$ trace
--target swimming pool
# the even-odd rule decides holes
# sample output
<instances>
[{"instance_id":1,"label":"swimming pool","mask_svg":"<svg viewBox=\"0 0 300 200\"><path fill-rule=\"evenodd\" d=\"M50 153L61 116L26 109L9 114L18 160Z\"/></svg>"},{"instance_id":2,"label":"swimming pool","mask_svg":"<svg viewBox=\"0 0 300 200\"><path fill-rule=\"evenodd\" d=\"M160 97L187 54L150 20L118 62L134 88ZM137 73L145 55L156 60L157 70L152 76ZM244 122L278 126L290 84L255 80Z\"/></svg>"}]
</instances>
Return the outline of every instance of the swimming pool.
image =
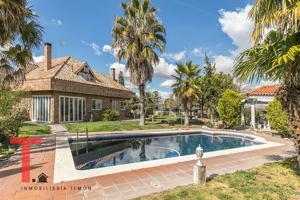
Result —
<instances>
[{"instance_id":1,"label":"swimming pool","mask_svg":"<svg viewBox=\"0 0 300 200\"><path fill-rule=\"evenodd\" d=\"M77 142L77 138L70 138L69 141L75 166L79 170L83 170L107 167L132 163L137 163L147 161L176 157L191 155L195 153L195 149L199 144L204 149L204 153L250 146L265 144L259 141L255 141L253 137L239 135L216 133L212 134L203 132L193 132L189 133L155 134L146 134L130 136L120 136L98 137L90 138L87 142L85 138L80 138Z\"/></svg>"}]
</instances>

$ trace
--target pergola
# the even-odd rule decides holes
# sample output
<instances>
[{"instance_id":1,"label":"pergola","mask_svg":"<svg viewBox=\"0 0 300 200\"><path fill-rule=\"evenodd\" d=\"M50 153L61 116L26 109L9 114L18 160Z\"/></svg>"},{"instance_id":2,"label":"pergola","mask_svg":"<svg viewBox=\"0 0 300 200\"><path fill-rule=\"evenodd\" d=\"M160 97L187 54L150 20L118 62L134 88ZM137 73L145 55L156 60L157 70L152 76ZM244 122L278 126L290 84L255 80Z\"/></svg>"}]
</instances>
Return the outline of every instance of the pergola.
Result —
<instances>
[{"instance_id":1,"label":"pergola","mask_svg":"<svg viewBox=\"0 0 300 200\"><path fill-rule=\"evenodd\" d=\"M273 100L275 95L279 88L279 85L271 85L269 86L262 86L258 88L246 92L247 98L242 101L241 120L241 125L245 127L245 119L244 108L246 107L250 107L251 113L251 119L250 124L253 129L257 129L270 130L270 127L268 119L266 119L266 123L262 124L257 124L256 121L256 108L265 109L269 102Z\"/></svg>"}]
</instances>

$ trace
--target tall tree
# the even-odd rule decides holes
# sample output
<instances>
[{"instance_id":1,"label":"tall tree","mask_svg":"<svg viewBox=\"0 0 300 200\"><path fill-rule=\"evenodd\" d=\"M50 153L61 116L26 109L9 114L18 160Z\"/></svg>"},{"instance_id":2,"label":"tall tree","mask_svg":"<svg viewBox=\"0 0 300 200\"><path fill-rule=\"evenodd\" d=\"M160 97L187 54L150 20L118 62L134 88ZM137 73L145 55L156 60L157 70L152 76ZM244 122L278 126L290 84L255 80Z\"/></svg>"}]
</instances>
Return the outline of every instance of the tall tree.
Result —
<instances>
[{"instance_id":1,"label":"tall tree","mask_svg":"<svg viewBox=\"0 0 300 200\"><path fill-rule=\"evenodd\" d=\"M25 94L22 92L17 92L12 90L11 86L16 86L24 81L26 68L32 63L32 50L40 45L42 34L42 27L37 23L36 16L29 5L27 0L0 0L0 76L0 141L4 146L8 145L8 137L14 135L18 135L18 131L26 117L26 110L19 105Z\"/></svg>"},{"instance_id":2,"label":"tall tree","mask_svg":"<svg viewBox=\"0 0 300 200\"><path fill-rule=\"evenodd\" d=\"M201 86L202 97L202 102L207 109L212 124L214 123L216 115L216 110L218 102L223 93L228 89L235 89L235 84L233 83L233 79L229 74L225 74L221 72L219 73L216 72L215 64L212 63L207 55L205 55L205 60L204 73L203 80L200 82Z\"/></svg>"},{"instance_id":3,"label":"tall tree","mask_svg":"<svg viewBox=\"0 0 300 200\"><path fill-rule=\"evenodd\" d=\"M209 60L209 58L206 53L205 55L204 62L204 75L202 84L203 92L203 98L202 102L208 110L209 116L210 114L211 123L213 123L214 119L214 115L215 111L216 103L218 97L215 95L217 88L216 89L213 85L214 75L216 70L215 68L215 64L211 64L213 63Z\"/></svg>"},{"instance_id":4,"label":"tall tree","mask_svg":"<svg viewBox=\"0 0 300 200\"><path fill-rule=\"evenodd\" d=\"M166 42L165 37L166 32L164 27L156 15L157 9L151 5L151 0L132 0L128 3L122 3L122 7L124 11L124 16L118 17L115 20L113 30L113 43L112 47L117 51L117 60L119 61L123 59L126 61L125 67L127 71L129 71L131 84L138 86L140 98L140 125L145 125L145 86L147 83L152 81L153 71L153 67L159 63L159 57L156 50L164 52Z\"/></svg>"},{"instance_id":5,"label":"tall tree","mask_svg":"<svg viewBox=\"0 0 300 200\"><path fill-rule=\"evenodd\" d=\"M174 99L171 97L170 97L164 100L164 107L166 111L167 109L170 113L172 111L174 104Z\"/></svg>"},{"instance_id":6,"label":"tall tree","mask_svg":"<svg viewBox=\"0 0 300 200\"><path fill-rule=\"evenodd\" d=\"M136 96L138 95L134 95L131 99L126 102L127 107L130 111L132 114L134 118L135 119L138 114L139 107L139 103L140 101L138 97Z\"/></svg>"},{"instance_id":7,"label":"tall tree","mask_svg":"<svg viewBox=\"0 0 300 200\"><path fill-rule=\"evenodd\" d=\"M21 83L24 78L24 73L29 64L31 64L33 60L32 57L32 50L40 45L41 40L42 36L42 28L37 22L37 17L29 6L27 0L2 0L0 3L0 49L0 86L5 87L11 84L13 80L16 83Z\"/></svg>"},{"instance_id":8,"label":"tall tree","mask_svg":"<svg viewBox=\"0 0 300 200\"><path fill-rule=\"evenodd\" d=\"M172 85L174 95L178 97L180 99L182 107L184 111L185 120L184 121L184 125L187 126L189 125L189 112L192 106L194 100L198 98L197 94L199 89L200 89L196 83L198 78L199 78L200 70L199 65L194 64L190 61L183 64L177 64L177 69L175 69L176 75L173 76L176 82Z\"/></svg>"},{"instance_id":9,"label":"tall tree","mask_svg":"<svg viewBox=\"0 0 300 200\"><path fill-rule=\"evenodd\" d=\"M256 0L249 14L250 18L254 21L254 27L252 37L255 44L249 49L242 52L236 60L234 71L235 76L239 78L242 81L259 81L263 79L276 80L281 81L282 85L277 95L285 109L287 110L291 127L293 131L297 153L297 159L300 167L300 66L299 68L300 58L299 56L300 52L300 19L299 15L300 5L298 0ZM268 34L264 31L268 29L273 29Z\"/></svg>"},{"instance_id":10,"label":"tall tree","mask_svg":"<svg viewBox=\"0 0 300 200\"><path fill-rule=\"evenodd\" d=\"M124 86L125 85L123 72L121 71L119 72L118 81L119 83Z\"/></svg>"},{"instance_id":11,"label":"tall tree","mask_svg":"<svg viewBox=\"0 0 300 200\"><path fill-rule=\"evenodd\" d=\"M155 91L151 92L146 92L146 101L145 112L147 117L154 114L154 111L159 110L161 106L162 102L162 99L158 91Z\"/></svg>"}]
</instances>

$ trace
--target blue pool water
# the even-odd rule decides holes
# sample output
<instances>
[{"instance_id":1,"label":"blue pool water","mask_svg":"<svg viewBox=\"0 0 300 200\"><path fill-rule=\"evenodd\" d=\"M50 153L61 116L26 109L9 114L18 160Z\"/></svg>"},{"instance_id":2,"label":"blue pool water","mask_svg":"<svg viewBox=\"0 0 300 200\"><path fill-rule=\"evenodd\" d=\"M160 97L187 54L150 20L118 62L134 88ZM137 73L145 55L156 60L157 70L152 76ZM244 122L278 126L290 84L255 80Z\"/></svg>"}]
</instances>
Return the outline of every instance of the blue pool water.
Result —
<instances>
[{"instance_id":1,"label":"blue pool water","mask_svg":"<svg viewBox=\"0 0 300 200\"><path fill-rule=\"evenodd\" d=\"M70 139L69 141L74 161L76 168L81 170L88 169L105 167L152 160L195 154L196 147L200 146L204 149L204 153L207 152L243 147L262 144L263 143L255 142L249 137L220 134L210 134L201 132L199 133L185 133L159 136L155 135L128 137L95 138L88 141L88 146L85 139L80 139L77 143L76 139Z\"/></svg>"}]
</instances>

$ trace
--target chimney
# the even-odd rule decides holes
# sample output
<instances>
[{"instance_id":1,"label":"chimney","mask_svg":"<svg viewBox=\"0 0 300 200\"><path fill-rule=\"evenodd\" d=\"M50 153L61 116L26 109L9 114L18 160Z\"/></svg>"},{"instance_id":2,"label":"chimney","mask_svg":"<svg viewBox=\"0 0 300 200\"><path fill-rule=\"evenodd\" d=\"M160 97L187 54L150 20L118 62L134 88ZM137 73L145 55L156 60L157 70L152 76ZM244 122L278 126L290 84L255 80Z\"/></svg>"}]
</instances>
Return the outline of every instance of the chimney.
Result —
<instances>
[{"instance_id":1,"label":"chimney","mask_svg":"<svg viewBox=\"0 0 300 200\"><path fill-rule=\"evenodd\" d=\"M46 66L46 71L50 69L51 69L52 65L52 47L51 43L45 43L44 46L44 57L46 65L45 68Z\"/></svg>"},{"instance_id":2,"label":"chimney","mask_svg":"<svg viewBox=\"0 0 300 200\"><path fill-rule=\"evenodd\" d=\"M115 68L110 68L110 78L115 81L116 80L115 73Z\"/></svg>"}]
</instances>

